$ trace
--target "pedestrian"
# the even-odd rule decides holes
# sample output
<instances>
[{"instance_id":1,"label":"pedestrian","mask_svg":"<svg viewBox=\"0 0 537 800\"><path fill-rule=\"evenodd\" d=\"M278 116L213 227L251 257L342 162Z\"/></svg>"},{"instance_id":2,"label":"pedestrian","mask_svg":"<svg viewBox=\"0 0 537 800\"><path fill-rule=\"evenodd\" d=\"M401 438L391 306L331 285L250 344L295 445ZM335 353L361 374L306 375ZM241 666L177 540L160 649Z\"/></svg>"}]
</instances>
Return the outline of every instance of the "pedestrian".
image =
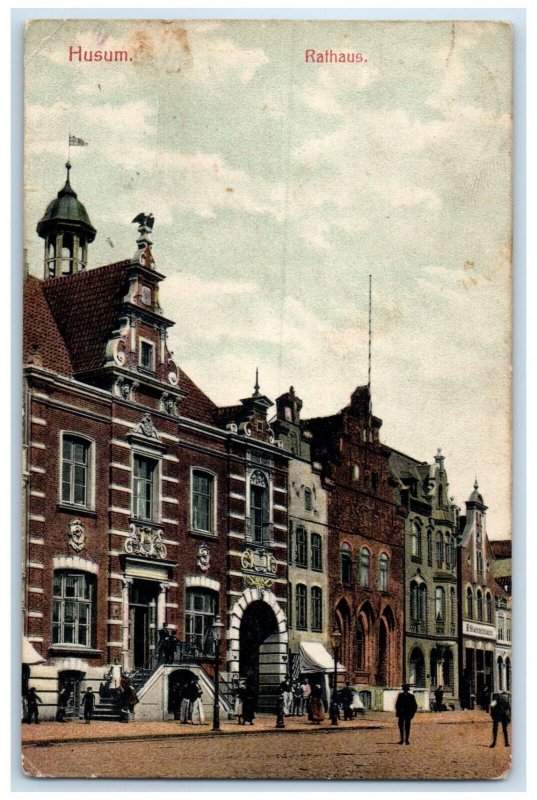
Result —
<instances>
[{"instance_id":1,"label":"pedestrian","mask_svg":"<svg viewBox=\"0 0 537 800\"><path fill-rule=\"evenodd\" d=\"M313 724L320 724L324 719L324 711L322 699L322 688L320 684L315 684L311 687L310 700L311 720Z\"/></svg>"},{"instance_id":2,"label":"pedestrian","mask_svg":"<svg viewBox=\"0 0 537 800\"><path fill-rule=\"evenodd\" d=\"M95 706L95 696L93 692L93 688L89 686L84 694L82 698L82 703L84 711L84 719L87 725L90 723L92 718Z\"/></svg>"},{"instance_id":3,"label":"pedestrian","mask_svg":"<svg viewBox=\"0 0 537 800\"><path fill-rule=\"evenodd\" d=\"M351 705L351 710L355 719L358 714L362 714L365 713L365 707L360 697L359 693L355 690L353 690L353 699Z\"/></svg>"},{"instance_id":4,"label":"pedestrian","mask_svg":"<svg viewBox=\"0 0 537 800\"><path fill-rule=\"evenodd\" d=\"M280 694L283 698L283 703L284 715L287 716L291 715L293 698L290 680L290 676L286 675L284 680L281 683L279 688Z\"/></svg>"},{"instance_id":5,"label":"pedestrian","mask_svg":"<svg viewBox=\"0 0 537 800\"><path fill-rule=\"evenodd\" d=\"M191 721L192 703L193 698L192 683L191 681L184 685L181 696L180 715L180 724L186 724Z\"/></svg>"},{"instance_id":6,"label":"pedestrian","mask_svg":"<svg viewBox=\"0 0 537 800\"><path fill-rule=\"evenodd\" d=\"M162 628L158 631L157 656L157 663L159 664L164 663L166 654L167 656L165 644L169 638L171 634L168 628L168 623L164 621Z\"/></svg>"},{"instance_id":7,"label":"pedestrian","mask_svg":"<svg viewBox=\"0 0 537 800\"><path fill-rule=\"evenodd\" d=\"M292 712L293 716L301 716L302 698L302 686L298 681L294 681L292 686L293 708Z\"/></svg>"},{"instance_id":8,"label":"pedestrian","mask_svg":"<svg viewBox=\"0 0 537 800\"><path fill-rule=\"evenodd\" d=\"M438 685L434 693L435 701L435 712L442 712L443 696L443 690L441 685Z\"/></svg>"},{"instance_id":9,"label":"pedestrian","mask_svg":"<svg viewBox=\"0 0 537 800\"><path fill-rule=\"evenodd\" d=\"M58 694L58 704L56 716L56 721L63 723L67 721L65 719L67 706L70 698L72 689L70 685L66 684L60 690Z\"/></svg>"},{"instance_id":10,"label":"pedestrian","mask_svg":"<svg viewBox=\"0 0 537 800\"><path fill-rule=\"evenodd\" d=\"M174 719L177 720L180 718L181 688L181 684L175 683L171 687L170 691L169 706L169 710L173 715Z\"/></svg>"},{"instance_id":11,"label":"pedestrian","mask_svg":"<svg viewBox=\"0 0 537 800\"><path fill-rule=\"evenodd\" d=\"M398 724L400 735L400 739L399 744L410 744L409 739L411 726L411 722L417 710L417 704L415 696L410 692L410 684L402 684L402 691L397 697L395 709L398 720Z\"/></svg>"},{"instance_id":12,"label":"pedestrian","mask_svg":"<svg viewBox=\"0 0 537 800\"><path fill-rule=\"evenodd\" d=\"M121 691L122 669L119 658L116 658L105 676L107 683L108 694L113 698L117 698Z\"/></svg>"},{"instance_id":13,"label":"pedestrian","mask_svg":"<svg viewBox=\"0 0 537 800\"><path fill-rule=\"evenodd\" d=\"M27 723L31 724L32 720L34 720L35 724L39 724L39 713L38 704L43 704L41 699L36 693L36 689L33 687L29 687L27 694Z\"/></svg>"},{"instance_id":14,"label":"pedestrian","mask_svg":"<svg viewBox=\"0 0 537 800\"><path fill-rule=\"evenodd\" d=\"M193 696L191 716L192 724L204 724L205 720L203 707L201 699L202 697L202 691L199 683L196 679L192 689L192 696Z\"/></svg>"},{"instance_id":15,"label":"pedestrian","mask_svg":"<svg viewBox=\"0 0 537 800\"><path fill-rule=\"evenodd\" d=\"M169 636L165 638L162 646L163 652L163 663L168 664L173 664L174 662L176 649L178 644L178 641L175 632L171 632Z\"/></svg>"},{"instance_id":16,"label":"pedestrian","mask_svg":"<svg viewBox=\"0 0 537 800\"><path fill-rule=\"evenodd\" d=\"M123 711L126 709L128 713L133 714L135 705L139 702L138 697L129 677L124 674L121 679L121 691L119 703Z\"/></svg>"},{"instance_id":17,"label":"pedestrian","mask_svg":"<svg viewBox=\"0 0 537 800\"><path fill-rule=\"evenodd\" d=\"M354 692L352 688L351 681L347 680L345 686L340 693L340 698L343 710L343 717L345 721L352 720L353 716L352 708L352 704L354 697Z\"/></svg>"},{"instance_id":18,"label":"pedestrian","mask_svg":"<svg viewBox=\"0 0 537 800\"><path fill-rule=\"evenodd\" d=\"M508 732L508 726L510 722L511 714L510 696L505 692L494 694L490 707L490 712L493 724L493 740L489 748L494 748L496 745L497 734L499 724L501 723L505 746L509 747Z\"/></svg>"},{"instance_id":19,"label":"pedestrian","mask_svg":"<svg viewBox=\"0 0 537 800\"><path fill-rule=\"evenodd\" d=\"M241 680L235 692L235 696L234 711L236 717L239 725L243 724L243 703L241 695L243 688L244 690L245 685L244 681Z\"/></svg>"},{"instance_id":20,"label":"pedestrian","mask_svg":"<svg viewBox=\"0 0 537 800\"><path fill-rule=\"evenodd\" d=\"M255 688L251 679L247 679L243 687L239 691L242 702L242 706L243 724L249 723L250 725L254 724L253 720L255 719L255 713L257 709L257 694Z\"/></svg>"},{"instance_id":21,"label":"pedestrian","mask_svg":"<svg viewBox=\"0 0 537 800\"><path fill-rule=\"evenodd\" d=\"M309 720L311 720L311 706L310 702L311 694L311 686L308 679L304 678L302 682L302 698L301 715L307 714Z\"/></svg>"}]
</instances>

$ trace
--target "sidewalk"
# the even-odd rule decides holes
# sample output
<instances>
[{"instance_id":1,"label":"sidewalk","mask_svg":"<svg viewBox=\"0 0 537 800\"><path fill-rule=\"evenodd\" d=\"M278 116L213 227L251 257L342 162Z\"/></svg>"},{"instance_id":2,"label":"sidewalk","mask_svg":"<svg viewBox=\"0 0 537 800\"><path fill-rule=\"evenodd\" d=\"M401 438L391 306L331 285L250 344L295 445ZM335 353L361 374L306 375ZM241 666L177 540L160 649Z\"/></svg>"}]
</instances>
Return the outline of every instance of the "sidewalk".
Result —
<instances>
[{"instance_id":1,"label":"sidewalk","mask_svg":"<svg viewBox=\"0 0 537 800\"><path fill-rule=\"evenodd\" d=\"M254 725L238 725L236 720L221 720L221 732L212 732L212 719L201 725L182 724L173 720L158 722L135 721L127 724L116 722L94 722L87 724L82 721L75 721L63 724L52 722L42 722L38 725L22 724L22 746L43 746L59 743L69 743L130 740L153 740L183 737L189 738L202 736L251 735L273 733L277 730L281 733L306 733L387 728L396 725L394 713L369 711L354 721L340 721L337 726L333 726L328 718L320 725L313 725L304 717L285 717L285 729L276 729L276 716L267 714L257 714ZM456 724L461 723L490 725L490 716L482 711L457 711L438 714L432 713L421 713L416 716L413 724Z\"/></svg>"}]
</instances>

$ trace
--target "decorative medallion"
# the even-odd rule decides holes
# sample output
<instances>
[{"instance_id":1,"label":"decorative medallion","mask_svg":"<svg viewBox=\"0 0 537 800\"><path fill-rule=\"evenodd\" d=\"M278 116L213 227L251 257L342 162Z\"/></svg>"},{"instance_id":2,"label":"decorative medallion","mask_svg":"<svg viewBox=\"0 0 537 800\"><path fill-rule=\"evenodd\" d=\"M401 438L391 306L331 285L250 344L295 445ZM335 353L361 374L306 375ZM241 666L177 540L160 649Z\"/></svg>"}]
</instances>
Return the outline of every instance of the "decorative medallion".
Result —
<instances>
[{"instance_id":1,"label":"decorative medallion","mask_svg":"<svg viewBox=\"0 0 537 800\"><path fill-rule=\"evenodd\" d=\"M85 528L81 521L76 519L69 523L68 530L68 536L69 546L77 553L83 550L86 545L86 533Z\"/></svg>"},{"instance_id":2,"label":"decorative medallion","mask_svg":"<svg viewBox=\"0 0 537 800\"><path fill-rule=\"evenodd\" d=\"M249 575L245 575L244 579L246 586L250 587L254 587L263 590L269 590L272 588L274 583L273 579L259 576Z\"/></svg>"},{"instance_id":3,"label":"decorative medallion","mask_svg":"<svg viewBox=\"0 0 537 800\"><path fill-rule=\"evenodd\" d=\"M275 557L269 552L262 550L259 551L248 549L241 554L241 565L244 570L264 574L270 574L275 575L277 572L277 565Z\"/></svg>"},{"instance_id":4,"label":"decorative medallion","mask_svg":"<svg viewBox=\"0 0 537 800\"><path fill-rule=\"evenodd\" d=\"M150 413L145 413L142 417L135 431L136 433L141 434L146 437L154 439L159 440L158 432L153 424Z\"/></svg>"},{"instance_id":5,"label":"decorative medallion","mask_svg":"<svg viewBox=\"0 0 537 800\"><path fill-rule=\"evenodd\" d=\"M125 541L124 546L125 552L131 555L139 555L154 558L165 559L167 554L167 549L162 540L163 533L162 529L154 529L147 527L139 527L132 523L129 525L130 535Z\"/></svg>"},{"instance_id":6,"label":"decorative medallion","mask_svg":"<svg viewBox=\"0 0 537 800\"><path fill-rule=\"evenodd\" d=\"M210 552L208 546L205 544L200 544L197 551L197 565L200 570L205 573L209 570L210 562Z\"/></svg>"}]
</instances>

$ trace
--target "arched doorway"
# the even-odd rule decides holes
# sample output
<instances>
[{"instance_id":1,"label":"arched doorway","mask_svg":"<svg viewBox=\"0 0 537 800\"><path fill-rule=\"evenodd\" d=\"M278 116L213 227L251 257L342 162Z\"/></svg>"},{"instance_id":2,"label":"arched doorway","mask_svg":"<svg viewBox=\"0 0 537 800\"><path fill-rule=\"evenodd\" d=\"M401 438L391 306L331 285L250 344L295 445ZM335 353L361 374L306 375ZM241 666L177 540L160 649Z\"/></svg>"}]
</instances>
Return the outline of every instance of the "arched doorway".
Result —
<instances>
[{"instance_id":1,"label":"arched doorway","mask_svg":"<svg viewBox=\"0 0 537 800\"><path fill-rule=\"evenodd\" d=\"M179 719L179 715L182 691L186 685L197 676L191 671L187 669L178 669L170 673L168 677L168 702L167 707L168 713L173 714L175 719Z\"/></svg>"},{"instance_id":2,"label":"arched doorway","mask_svg":"<svg viewBox=\"0 0 537 800\"><path fill-rule=\"evenodd\" d=\"M442 672L442 681L444 689L454 690L454 680L453 657L452 651L447 648L444 652Z\"/></svg>"},{"instance_id":3,"label":"arched doorway","mask_svg":"<svg viewBox=\"0 0 537 800\"><path fill-rule=\"evenodd\" d=\"M395 627L395 621L390 607L386 607L383 612L379 621L378 644L377 675L377 684L387 686L393 683L391 664L392 666L391 649L393 645L393 634Z\"/></svg>"},{"instance_id":4,"label":"arched doorway","mask_svg":"<svg viewBox=\"0 0 537 800\"><path fill-rule=\"evenodd\" d=\"M410 652L409 667L409 684L415 687L420 688L425 687L425 660L422 652L420 648L416 647Z\"/></svg>"},{"instance_id":5,"label":"arched doorway","mask_svg":"<svg viewBox=\"0 0 537 800\"><path fill-rule=\"evenodd\" d=\"M334 616L335 625L341 634L341 638L339 656L339 661L348 668L352 664L351 655L351 616L349 607L345 599L341 599L336 608Z\"/></svg>"},{"instance_id":6,"label":"arched doorway","mask_svg":"<svg viewBox=\"0 0 537 800\"><path fill-rule=\"evenodd\" d=\"M355 645L356 649L355 656L355 669L356 677L363 682L370 682L371 672L375 671L374 660L374 652L372 647L373 637L374 615L370 604L367 601L360 610L357 619L356 626ZM347 667L352 666L348 662Z\"/></svg>"},{"instance_id":7,"label":"arched doorway","mask_svg":"<svg viewBox=\"0 0 537 800\"><path fill-rule=\"evenodd\" d=\"M260 599L249 604L245 610L241 621L239 639L239 673L241 678L249 679L257 690L259 710L273 709L280 680L280 663L278 627L277 619L272 607Z\"/></svg>"}]
</instances>

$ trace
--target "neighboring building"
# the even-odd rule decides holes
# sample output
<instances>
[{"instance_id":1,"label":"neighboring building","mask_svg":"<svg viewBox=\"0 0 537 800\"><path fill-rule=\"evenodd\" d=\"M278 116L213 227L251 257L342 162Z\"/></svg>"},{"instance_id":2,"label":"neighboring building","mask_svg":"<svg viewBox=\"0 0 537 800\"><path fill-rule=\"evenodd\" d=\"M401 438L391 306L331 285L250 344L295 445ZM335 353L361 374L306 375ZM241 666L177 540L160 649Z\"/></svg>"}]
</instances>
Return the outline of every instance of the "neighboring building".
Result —
<instances>
[{"instance_id":1,"label":"neighboring building","mask_svg":"<svg viewBox=\"0 0 537 800\"><path fill-rule=\"evenodd\" d=\"M405 678L421 697L422 707L428 708L433 691L441 684L444 691L444 701L448 707L457 707L459 703L458 673L457 588L456 554L457 548L457 508L449 498L448 483L442 454L439 449L433 464L418 461L393 450L390 459L390 472L394 485L394 492L398 502L405 512Z\"/></svg>"},{"instance_id":2,"label":"neighboring building","mask_svg":"<svg viewBox=\"0 0 537 800\"><path fill-rule=\"evenodd\" d=\"M512 585L511 540L506 539L502 540L491 540L490 544L493 557L492 571L500 590L496 594L496 623L497 635L495 651L495 669L496 675L495 686L498 691L511 691L512 673L512 604L511 591Z\"/></svg>"},{"instance_id":3,"label":"neighboring building","mask_svg":"<svg viewBox=\"0 0 537 800\"><path fill-rule=\"evenodd\" d=\"M330 637L332 619L329 606L328 558L327 493L321 481L321 464L311 462L311 433L302 430L300 416L302 403L291 386L289 392L276 399L277 415L272 426L283 446L293 457L289 464L289 494L288 503L289 525L288 613L290 665L290 673L296 680L300 675L322 681L326 687L326 677L333 672Z\"/></svg>"},{"instance_id":4,"label":"neighboring building","mask_svg":"<svg viewBox=\"0 0 537 800\"><path fill-rule=\"evenodd\" d=\"M486 707L490 698L490 693L496 689L494 658L497 637L496 620L496 596L502 591L493 576L493 553L486 531L486 507L475 480L474 489L466 503L466 516L460 518L457 568L459 593L459 646L460 700L463 708L471 708L476 703Z\"/></svg>"},{"instance_id":5,"label":"neighboring building","mask_svg":"<svg viewBox=\"0 0 537 800\"><path fill-rule=\"evenodd\" d=\"M270 401L258 391L231 408L219 409L176 365L167 346L167 331L173 323L162 314L158 291L165 276L157 270L151 243L153 219L139 214L137 249L133 258L87 271L87 247L96 233L70 184L68 167L67 181L38 224L38 232L45 240L44 281L28 275L25 282L24 335L25 565L23 596L26 651L31 654L24 671L45 701L44 716L53 715L59 686L67 682L76 687L75 696L88 681L98 688L107 665L119 658L125 670L136 672L141 701L138 715L166 718L173 685L193 672L203 680L206 702L211 702L214 653L210 627L218 614L226 628L221 654L223 685L241 675L251 675L258 685L261 707L273 707L275 691L287 669L287 467L290 457L275 439L266 419ZM166 620L180 642L176 658L181 667L155 667L156 632Z\"/></svg>"},{"instance_id":6,"label":"neighboring building","mask_svg":"<svg viewBox=\"0 0 537 800\"><path fill-rule=\"evenodd\" d=\"M350 404L335 415L303 421L303 428L313 434L311 445L313 462L321 463L323 484L328 490L328 522L329 532L328 555L330 604L329 631L335 625L342 635L340 657L349 677L360 691L365 702L377 708L386 708L385 690L399 686L402 678L403 650L404 546L404 514L394 499L388 476L389 449L379 442L379 432L382 422L371 414L369 388L363 385L353 392Z\"/></svg>"}]
</instances>

